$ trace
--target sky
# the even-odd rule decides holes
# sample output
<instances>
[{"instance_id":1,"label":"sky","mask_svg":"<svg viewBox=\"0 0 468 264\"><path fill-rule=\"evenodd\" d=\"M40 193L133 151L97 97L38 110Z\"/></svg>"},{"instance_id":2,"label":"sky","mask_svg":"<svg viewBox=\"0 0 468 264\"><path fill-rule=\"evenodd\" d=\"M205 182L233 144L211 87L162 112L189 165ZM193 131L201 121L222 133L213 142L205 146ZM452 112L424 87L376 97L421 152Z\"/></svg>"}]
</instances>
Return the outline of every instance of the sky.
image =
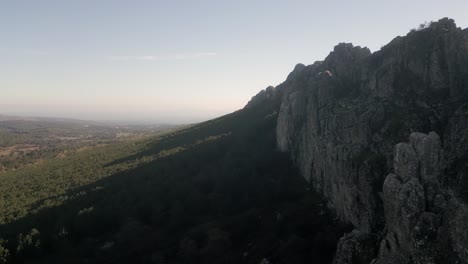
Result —
<instances>
[{"instance_id":1,"label":"sky","mask_svg":"<svg viewBox=\"0 0 468 264\"><path fill-rule=\"evenodd\" d=\"M398 35L404 35L421 23L446 17L453 18L459 27L468 28L468 0L439 1L428 0L318 1L257 1L253 0L219 1L173 1L65 0L0 0L0 114L61 117L98 120L124 120L178 123L198 122L232 112L243 107L251 97L267 86L280 84L297 63L309 64L325 58L337 43L347 42L377 50Z\"/></svg>"}]
</instances>

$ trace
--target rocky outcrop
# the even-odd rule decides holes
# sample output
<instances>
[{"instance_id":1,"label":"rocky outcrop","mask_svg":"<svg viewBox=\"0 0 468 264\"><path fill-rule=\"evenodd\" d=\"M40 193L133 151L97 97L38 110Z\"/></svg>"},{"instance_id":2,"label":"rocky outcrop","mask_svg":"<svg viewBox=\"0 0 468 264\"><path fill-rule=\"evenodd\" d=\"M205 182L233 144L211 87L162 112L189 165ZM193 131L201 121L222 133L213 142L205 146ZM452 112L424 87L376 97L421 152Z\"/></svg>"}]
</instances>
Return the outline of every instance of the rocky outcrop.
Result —
<instances>
[{"instance_id":1,"label":"rocky outcrop","mask_svg":"<svg viewBox=\"0 0 468 264\"><path fill-rule=\"evenodd\" d=\"M466 252L468 248L467 239L468 216L464 213L467 208L465 204L458 202L456 197L446 188L442 186L439 179L443 178L441 166L442 154L441 142L439 137L436 133L432 132L427 135L420 133L411 133L408 143L400 143L396 145L394 155L394 169L396 174L391 173L386 177L383 188L383 201L385 210L386 234L380 245L379 256L373 263L389 263L389 261L397 261L406 263L445 263L449 260L454 263L467 263ZM406 156L403 164L401 160L402 156ZM407 155L407 153L414 153L417 155ZM413 173L416 166L417 172Z\"/></svg>"},{"instance_id":2,"label":"rocky outcrop","mask_svg":"<svg viewBox=\"0 0 468 264\"><path fill-rule=\"evenodd\" d=\"M307 66L299 64L283 83L254 97L248 106L257 102L268 100L270 95L281 100L276 129L278 149L288 151L303 175L325 198L341 219L354 225L355 233L345 236L340 243L334 263L363 263L370 259L369 252L374 252L375 263L448 263L466 263L467 250L466 237L466 205L468 192L459 186L468 186L468 30L458 29L452 19L442 19L426 28L395 39L379 51L372 53L367 49L343 43L337 45L326 59ZM384 237L378 248L370 249L369 237ZM359 252L366 252L362 259Z\"/></svg>"},{"instance_id":3,"label":"rocky outcrop","mask_svg":"<svg viewBox=\"0 0 468 264\"><path fill-rule=\"evenodd\" d=\"M368 234L355 230L341 237L337 246L337 251L336 256L333 263L338 264L366 264L371 262L375 257L378 251L378 245L380 240L380 236L373 234Z\"/></svg>"},{"instance_id":4,"label":"rocky outcrop","mask_svg":"<svg viewBox=\"0 0 468 264\"><path fill-rule=\"evenodd\" d=\"M276 92L275 88L272 86L270 86L265 89L261 91L256 95L252 97L245 107L247 110L247 108L251 108L255 106L260 104L267 103L275 98Z\"/></svg>"}]
</instances>

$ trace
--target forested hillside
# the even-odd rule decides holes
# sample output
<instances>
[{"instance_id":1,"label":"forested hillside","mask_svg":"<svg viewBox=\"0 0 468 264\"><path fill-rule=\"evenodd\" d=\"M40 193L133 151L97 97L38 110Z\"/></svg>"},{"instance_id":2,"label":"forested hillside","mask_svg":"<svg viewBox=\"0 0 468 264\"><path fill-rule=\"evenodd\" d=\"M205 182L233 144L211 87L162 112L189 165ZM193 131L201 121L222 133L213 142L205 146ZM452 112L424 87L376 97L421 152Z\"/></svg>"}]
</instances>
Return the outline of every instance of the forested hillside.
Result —
<instances>
[{"instance_id":1,"label":"forested hillside","mask_svg":"<svg viewBox=\"0 0 468 264\"><path fill-rule=\"evenodd\" d=\"M144 140L131 140L82 151L61 159L48 159L41 163L1 175L0 196L0 231L1 237L0 262L23 263L258 263L263 260L278 263L331 262L338 238L345 232L328 212L320 199L297 172L287 155L276 150L275 141L276 118L279 102L259 104L223 117L182 130Z\"/></svg>"},{"instance_id":2,"label":"forested hillside","mask_svg":"<svg viewBox=\"0 0 468 264\"><path fill-rule=\"evenodd\" d=\"M0 115L0 173L20 168L24 166L42 162L45 158L62 158L71 154L94 147L131 139L141 138L147 135L169 130L175 126L163 125L150 125L124 124L105 122L88 121L69 119L22 117Z\"/></svg>"}]
</instances>

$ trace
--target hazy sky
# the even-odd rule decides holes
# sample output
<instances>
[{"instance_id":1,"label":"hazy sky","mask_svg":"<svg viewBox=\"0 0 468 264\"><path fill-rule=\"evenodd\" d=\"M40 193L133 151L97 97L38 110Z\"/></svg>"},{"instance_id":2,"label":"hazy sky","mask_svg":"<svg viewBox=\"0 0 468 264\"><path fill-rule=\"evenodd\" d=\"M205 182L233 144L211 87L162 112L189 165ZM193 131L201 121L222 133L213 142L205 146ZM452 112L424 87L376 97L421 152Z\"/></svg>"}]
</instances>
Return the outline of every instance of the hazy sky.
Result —
<instances>
[{"instance_id":1,"label":"hazy sky","mask_svg":"<svg viewBox=\"0 0 468 264\"><path fill-rule=\"evenodd\" d=\"M356 45L366 46L375 51L398 35L404 35L422 22L447 17L453 18L459 27L468 28L468 0L444 1L439 0L349 1L284 1L241 1L202 1L74 0L38 1L0 0L0 113L11 113L41 116L55 116L91 119L131 119L184 122L197 121L225 114L243 107L250 97L269 85L279 85L297 63L309 64L322 59L340 42L351 42Z\"/></svg>"}]
</instances>

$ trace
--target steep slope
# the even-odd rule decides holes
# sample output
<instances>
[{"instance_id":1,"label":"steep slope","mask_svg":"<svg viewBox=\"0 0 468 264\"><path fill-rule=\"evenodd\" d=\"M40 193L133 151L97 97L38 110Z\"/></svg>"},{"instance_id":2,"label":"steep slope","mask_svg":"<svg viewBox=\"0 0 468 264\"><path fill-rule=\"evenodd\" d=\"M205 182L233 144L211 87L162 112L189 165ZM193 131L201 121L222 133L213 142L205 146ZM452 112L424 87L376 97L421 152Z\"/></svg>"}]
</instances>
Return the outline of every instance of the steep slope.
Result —
<instances>
[{"instance_id":1,"label":"steep slope","mask_svg":"<svg viewBox=\"0 0 468 264\"><path fill-rule=\"evenodd\" d=\"M301 173L328 202L340 218L353 224L356 230L342 238L334 263L368 263L375 258L377 263L467 263L468 240L465 226L468 221L466 188L468 180L466 159L468 152L466 112L468 105L468 29L457 28L453 20L445 18L423 29L413 31L404 37L397 37L379 51L372 53L367 49L343 43L337 45L326 59L307 66L298 64L285 82L258 95L247 107L263 100L268 100L269 95L282 98L276 129L277 146L280 150L289 152ZM411 144L396 144L407 140L412 132L432 133L428 136L421 134L411 134Z\"/></svg>"},{"instance_id":2,"label":"steep slope","mask_svg":"<svg viewBox=\"0 0 468 264\"><path fill-rule=\"evenodd\" d=\"M139 141L129 141L79 152L61 159L46 160L42 163L3 174L0 189L0 262L23 263L259 263L264 259L276 263L331 262L338 239L345 230L326 209L321 199L300 176L287 155L276 150L275 126L280 101L271 99L247 109L176 132Z\"/></svg>"}]
</instances>

